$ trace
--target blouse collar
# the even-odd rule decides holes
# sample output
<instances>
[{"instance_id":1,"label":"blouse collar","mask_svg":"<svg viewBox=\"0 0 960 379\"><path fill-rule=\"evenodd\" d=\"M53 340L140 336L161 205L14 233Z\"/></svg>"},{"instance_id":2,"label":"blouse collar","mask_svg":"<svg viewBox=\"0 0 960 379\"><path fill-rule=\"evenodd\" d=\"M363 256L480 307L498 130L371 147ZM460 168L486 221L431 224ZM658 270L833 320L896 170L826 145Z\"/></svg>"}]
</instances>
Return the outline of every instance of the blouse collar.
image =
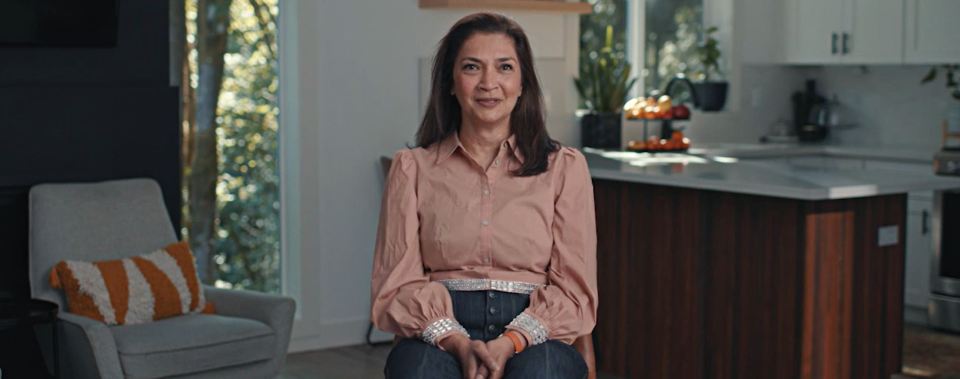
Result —
<instances>
[{"instance_id":1,"label":"blouse collar","mask_svg":"<svg viewBox=\"0 0 960 379\"><path fill-rule=\"evenodd\" d=\"M443 139L438 146L437 153L436 164L440 164L455 152L458 148L465 149L459 138L459 131L455 131ZM511 134L504 143L503 147L510 150L518 161L522 164L524 160L523 156L516 144L516 138L515 134Z\"/></svg>"}]
</instances>

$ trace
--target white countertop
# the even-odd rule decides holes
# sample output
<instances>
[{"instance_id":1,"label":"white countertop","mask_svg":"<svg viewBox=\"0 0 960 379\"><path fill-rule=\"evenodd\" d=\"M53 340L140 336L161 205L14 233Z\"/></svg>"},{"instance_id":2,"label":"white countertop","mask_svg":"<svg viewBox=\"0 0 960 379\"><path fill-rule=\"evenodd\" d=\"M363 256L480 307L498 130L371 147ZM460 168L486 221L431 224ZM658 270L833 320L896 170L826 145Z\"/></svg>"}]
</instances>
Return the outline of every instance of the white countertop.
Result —
<instances>
[{"instance_id":1,"label":"white countertop","mask_svg":"<svg viewBox=\"0 0 960 379\"><path fill-rule=\"evenodd\" d=\"M693 154L716 155L730 155L747 158L752 157L779 156L824 155L841 158L874 159L917 163L922 164L932 164L934 152L922 150L882 147L881 148L829 145L811 145L791 143L742 144L724 143L700 143L690 149L689 153Z\"/></svg>"},{"instance_id":2,"label":"white countertop","mask_svg":"<svg viewBox=\"0 0 960 379\"><path fill-rule=\"evenodd\" d=\"M935 176L932 171L932 152L891 149L876 149L830 146L813 146L782 144L700 144L685 154L654 154L604 151L585 148L584 152L593 178L778 197L808 200L841 199L921 191L960 188L960 177Z\"/></svg>"}]
</instances>

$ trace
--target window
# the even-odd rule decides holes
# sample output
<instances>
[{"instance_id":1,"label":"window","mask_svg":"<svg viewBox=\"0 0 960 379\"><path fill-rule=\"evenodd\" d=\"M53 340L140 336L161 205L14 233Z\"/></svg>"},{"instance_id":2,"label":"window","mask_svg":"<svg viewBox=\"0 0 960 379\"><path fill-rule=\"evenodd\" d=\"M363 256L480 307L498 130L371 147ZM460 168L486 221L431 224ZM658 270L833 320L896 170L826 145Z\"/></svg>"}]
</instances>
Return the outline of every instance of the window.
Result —
<instances>
[{"instance_id":1,"label":"window","mask_svg":"<svg viewBox=\"0 0 960 379\"><path fill-rule=\"evenodd\" d=\"M620 58L626 58L628 53L627 31L628 27L627 20L627 8L629 0L589 0L593 7L593 13L581 16L580 21L580 55L579 62L580 68L598 58L595 53L604 47L608 25L612 27L613 39L613 48L618 54ZM635 64L631 75L635 76L637 71Z\"/></svg>"},{"instance_id":2,"label":"window","mask_svg":"<svg viewBox=\"0 0 960 379\"><path fill-rule=\"evenodd\" d=\"M643 53L644 66L641 73L645 94L653 90L662 90L669 80L680 73L696 76L697 71L703 70L695 65L694 53L702 32L702 0L646 0L644 14L645 22Z\"/></svg>"},{"instance_id":3,"label":"window","mask_svg":"<svg viewBox=\"0 0 960 379\"><path fill-rule=\"evenodd\" d=\"M646 95L653 90L662 90L668 80L680 72L696 78L702 69L694 63L694 49L702 37L703 29L703 0L587 0L593 7L593 13L581 16L581 53L580 62L581 66L591 61L590 52L598 50L604 44L606 26L613 26L614 49L630 59L634 68L631 75L639 77L638 85ZM643 27L636 34L638 41L631 37L631 28ZM643 6L642 12L631 8ZM643 59L642 65L634 61Z\"/></svg>"},{"instance_id":4,"label":"window","mask_svg":"<svg viewBox=\"0 0 960 379\"><path fill-rule=\"evenodd\" d=\"M199 1L205 8L199 9L198 0L185 0L186 54L183 70L188 79L184 84L183 157L184 166L184 235L191 243L203 281L221 287L273 292L281 291L280 252L281 241L280 226L279 121L277 36L278 0L222 1ZM206 12L206 20L219 20L224 28L214 27L200 28L201 12ZM202 40L208 43L201 47L196 42ZM218 64L223 69L217 74Z\"/></svg>"}]
</instances>

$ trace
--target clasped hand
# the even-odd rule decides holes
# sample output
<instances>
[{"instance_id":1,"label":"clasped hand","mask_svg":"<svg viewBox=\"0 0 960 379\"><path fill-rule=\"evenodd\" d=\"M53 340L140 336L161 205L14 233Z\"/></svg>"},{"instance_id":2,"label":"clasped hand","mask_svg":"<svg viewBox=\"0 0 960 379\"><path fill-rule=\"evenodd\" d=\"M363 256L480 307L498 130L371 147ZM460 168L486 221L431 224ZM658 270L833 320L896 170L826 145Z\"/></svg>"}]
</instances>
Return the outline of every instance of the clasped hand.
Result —
<instances>
[{"instance_id":1,"label":"clasped hand","mask_svg":"<svg viewBox=\"0 0 960 379\"><path fill-rule=\"evenodd\" d=\"M502 336L485 343L479 340L471 340L459 333L445 338L441 342L441 346L456 357L460 362L464 379L498 379L502 378L507 360L515 354L514 346L509 338Z\"/></svg>"}]
</instances>

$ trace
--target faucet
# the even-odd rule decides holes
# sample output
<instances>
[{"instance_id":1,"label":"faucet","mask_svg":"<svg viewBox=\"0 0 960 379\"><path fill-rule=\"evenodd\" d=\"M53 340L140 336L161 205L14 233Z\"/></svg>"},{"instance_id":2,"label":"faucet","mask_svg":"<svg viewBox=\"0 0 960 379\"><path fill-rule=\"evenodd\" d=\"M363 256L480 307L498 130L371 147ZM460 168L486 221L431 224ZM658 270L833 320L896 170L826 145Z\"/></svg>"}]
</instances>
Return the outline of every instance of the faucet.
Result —
<instances>
[{"instance_id":1,"label":"faucet","mask_svg":"<svg viewBox=\"0 0 960 379\"><path fill-rule=\"evenodd\" d=\"M671 92L675 85L682 84L686 85L690 93L693 102L694 108L699 108L700 103L694 86L690 80L686 78L684 74L679 73L668 82L663 91L663 94L672 97ZM661 124L661 139L670 139L674 130L672 126L672 120L663 120Z\"/></svg>"},{"instance_id":2,"label":"faucet","mask_svg":"<svg viewBox=\"0 0 960 379\"><path fill-rule=\"evenodd\" d=\"M694 107L699 109L700 103L696 91L692 82L688 79L687 79L683 73L679 73L668 82L664 89L663 94L671 97L671 89L677 84L681 83L686 85L690 92Z\"/></svg>"}]
</instances>

